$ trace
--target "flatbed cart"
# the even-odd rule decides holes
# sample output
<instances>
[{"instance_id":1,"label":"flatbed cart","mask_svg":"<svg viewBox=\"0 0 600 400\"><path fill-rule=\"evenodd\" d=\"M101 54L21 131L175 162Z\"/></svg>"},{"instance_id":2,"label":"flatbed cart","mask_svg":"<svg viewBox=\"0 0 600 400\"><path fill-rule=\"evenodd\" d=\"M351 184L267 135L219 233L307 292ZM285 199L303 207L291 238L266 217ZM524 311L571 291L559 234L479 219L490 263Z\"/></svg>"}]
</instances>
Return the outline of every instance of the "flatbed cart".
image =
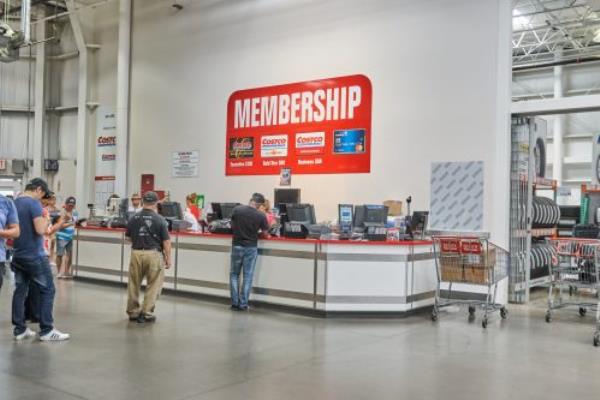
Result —
<instances>
[{"instance_id":1,"label":"flatbed cart","mask_svg":"<svg viewBox=\"0 0 600 400\"><path fill-rule=\"evenodd\" d=\"M595 311L596 321L596 327L593 338L593 343L596 347L600 346L600 240L568 238L570 239L559 239L551 241L556 252L555 262L550 263L550 274L551 280L548 293L548 307L545 317L546 322L551 323L553 310L569 307L577 307L581 317L585 317L589 309ZM582 289L588 289L595 298L572 300L573 294L578 292ZM567 288L569 292L569 299L565 301L565 297Z\"/></svg>"},{"instance_id":2,"label":"flatbed cart","mask_svg":"<svg viewBox=\"0 0 600 400\"><path fill-rule=\"evenodd\" d=\"M434 305L431 317L433 321L437 321L441 308L457 304L468 304L469 321L473 321L478 307L483 310L482 328L487 328L489 313L498 311L502 319L507 319L508 311L503 304L496 303L496 298L498 283L508 275L509 252L483 238L472 236L433 236L433 240L437 277L437 285ZM454 283L482 286L487 286L487 294L484 300L463 300L456 298L452 298L452 287ZM441 297L441 283L448 283L447 296Z\"/></svg>"}]
</instances>

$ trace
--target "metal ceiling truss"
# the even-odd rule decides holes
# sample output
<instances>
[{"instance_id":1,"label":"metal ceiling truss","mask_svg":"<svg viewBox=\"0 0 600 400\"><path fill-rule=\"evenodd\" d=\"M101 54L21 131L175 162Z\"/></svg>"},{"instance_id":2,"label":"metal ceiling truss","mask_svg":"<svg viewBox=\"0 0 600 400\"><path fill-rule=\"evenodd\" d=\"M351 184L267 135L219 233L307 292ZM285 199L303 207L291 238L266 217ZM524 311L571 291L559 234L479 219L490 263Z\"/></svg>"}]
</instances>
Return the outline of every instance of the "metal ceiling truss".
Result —
<instances>
[{"instance_id":1,"label":"metal ceiling truss","mask_svg":"<svg viewBox=\"0 0 600 400\"><path fill-rule=\"evenodd\" d=\"M600 0L516 0L513 12L513 66L529 65L556 60L563 60L577 58L583 58L598 54L600 50L600 43L594 42L594 37L600 33Z\"/></svg>"}]
</instances>

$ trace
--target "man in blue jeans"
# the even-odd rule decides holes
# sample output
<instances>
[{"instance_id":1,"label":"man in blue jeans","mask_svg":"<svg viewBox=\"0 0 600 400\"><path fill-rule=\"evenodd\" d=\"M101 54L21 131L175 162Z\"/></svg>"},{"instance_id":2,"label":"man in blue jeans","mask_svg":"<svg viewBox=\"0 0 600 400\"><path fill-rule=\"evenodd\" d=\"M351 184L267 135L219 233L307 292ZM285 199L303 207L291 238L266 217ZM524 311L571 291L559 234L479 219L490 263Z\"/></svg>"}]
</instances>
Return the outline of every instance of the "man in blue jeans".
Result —
<instances>
[{"instance_id":1,"label":"man in blue jeans","mask_svg":"<svg viewBox=\"0 0 600 400\"><path fill-rule=\"evenodd\" d=\"M231 258L230 281L231 300L232 302L231 309L235 311L243 311L248 310L249 306L248 304L258 252L257 246L259 236L267 239L269 226L266 215L257 209L266 202L264 196L259 193L254 193L251 199L249 205L242 205L235 207L232 212L231 221L233 236ZM240 274L243 269L243 282L241 290L239 286Z\"/></svg>"},{"instance_id":2,"label":"man in blue jeans","mask_svg":"<svg viewBox=\"0 0 600 400\"><path fill-rule=\"evenodd\" d=\"M19 223L16 209L12 201L8 198L0 194L0 288L2 287L5 270L5 264L7 259L6 240L16 238L20 235Z\"/></svg>"},{"instance_id":3,"label":"man in blue jeans","mask_svg":"<svg viewBox=\"0 0 600 400\"><path fill-rule=\"evenodd\" d=\"M47 218L43 214L41 199L50 197L51 193L46 182L40 178L35 178L26 185L23 195L15 200L20 226L20 235L14 242L14 253L11 265L15 275L15 289L12 302L12 320L14 327L14 338L18 341L35 337L36 333L27 327L25 316L25 302L30 284L34 285L39 291L40 332L38 337L42 341L59 341L68 340L70 336L55 329L53 325L53 306L55 291L52 273L48 258L43 245L43 234L52 233L61 228L63 224L62 219L50 228Z\"/></svg>"}]
</instances>

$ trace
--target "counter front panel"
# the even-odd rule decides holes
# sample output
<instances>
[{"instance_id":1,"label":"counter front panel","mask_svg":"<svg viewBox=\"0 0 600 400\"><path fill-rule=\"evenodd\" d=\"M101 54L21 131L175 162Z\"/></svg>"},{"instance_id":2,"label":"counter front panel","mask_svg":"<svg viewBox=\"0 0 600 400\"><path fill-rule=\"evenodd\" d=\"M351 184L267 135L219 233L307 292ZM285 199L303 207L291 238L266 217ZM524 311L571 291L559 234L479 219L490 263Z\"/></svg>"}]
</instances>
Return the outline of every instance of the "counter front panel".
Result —
<instances>
[{"instance_id":1,"label":"counter front panel","mask_svg":"<svg viewBox=\"0 0 600 400\"><path fill-rule=\"evenodd\" d=\"M259 241L259 254L254 279L252 301L316 311L320 313L351 312L403 312L432 305L436 284L436 276L431 243L426 241L404 242L366 242L319 240L301 240L275 238ZM179 292L192 293L229 298L229 274L231 238L226 235L172 233L174 267L166 272L165 288ZM125 239L123 229L79 228L76 236L75 265L77 277L126 283L130 252L130 246Z\"/></svg>"}]
</instances>

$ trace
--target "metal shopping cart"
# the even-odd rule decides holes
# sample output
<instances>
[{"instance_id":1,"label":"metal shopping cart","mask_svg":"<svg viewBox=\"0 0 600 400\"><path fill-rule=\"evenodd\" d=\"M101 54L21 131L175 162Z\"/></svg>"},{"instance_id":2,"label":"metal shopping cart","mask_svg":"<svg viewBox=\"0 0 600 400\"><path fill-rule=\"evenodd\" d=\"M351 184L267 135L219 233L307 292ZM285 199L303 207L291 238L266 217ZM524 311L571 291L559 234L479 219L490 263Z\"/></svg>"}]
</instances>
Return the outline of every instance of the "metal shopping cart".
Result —
<instances>
[{"instance_id":1,"label":"metal shopping cart","mask_svg":"<svg viewBox=\"0 0 600 400\"><path fill-rule=\"evenodd\" d=\"M593 339L594 346L600 346L600 241L585 239L558 239L551 242L556 252L556 257L550 265L550 273L551 281L549 285L548 300L548 308L545 318L549 324L552 320L552 311L568 307L577 307L581 317L585 317L589 309L595 311L596 321L596 328ZM574 294L580 294L583 290L588 291L590 296L583 298L581 296L573 297ZM565 300L564 296L567 288L569 292L569 299Z\"/></svg>"},{"instance_id":2,"label":"metal shopping cart","mask_svg":"<svg viewBox=\"0 0 600 400\"><path fill-rule=\"evenodd\" d=\"M457 304L468 304L469 322L474 320L477 306L483 310L482 328L488 328L488 313L499 311L501 318L506 320L508 312L505 306L496 302L498 282L507 277L508 272L509 252L491 243L487 239L476 237L444 236L434 236L433 241L437 275L437 285L434 306L431 317L433 321L437 320L441 308ZM487 294L484 300L464 300L452 297L452 287L454 283L474 285L487 287ZM442 298L442 283L447 283L448 287Z\"/></svg>"}]
</instances>

